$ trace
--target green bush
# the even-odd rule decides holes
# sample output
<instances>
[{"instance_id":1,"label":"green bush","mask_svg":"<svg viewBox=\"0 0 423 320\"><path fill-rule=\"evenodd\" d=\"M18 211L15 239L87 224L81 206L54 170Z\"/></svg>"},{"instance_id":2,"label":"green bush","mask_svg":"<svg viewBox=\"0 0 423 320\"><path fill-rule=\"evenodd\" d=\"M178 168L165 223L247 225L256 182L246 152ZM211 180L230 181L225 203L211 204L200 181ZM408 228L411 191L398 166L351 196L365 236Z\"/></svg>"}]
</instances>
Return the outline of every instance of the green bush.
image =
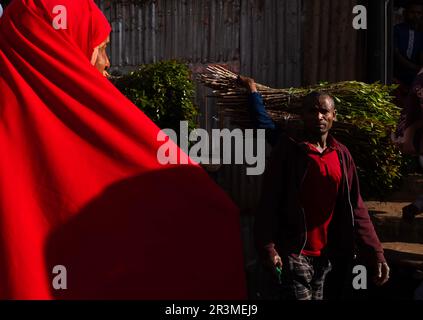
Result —
<instances>
[{"instance_id":1,"label":"green bush","mask_svg":"<svg viewBox=\"0 0 423 320\"><path fill-rule=\"evenodd\" d=\"M394 131L400 115L400 109L394 104L391 93L395 86L387 86L379 83L369 84L357 82L349 82L342 90L333 94L336 102L338 113L338 122L333 133L344 143L348 146L356 162L362 190L365 196L383 198L399 185L405 163L405 159L400 152L391 142L390 133Z\"/></svg>"},{"instance_id":2,"label":"green bush","mask_svg":"<svg viewBox=\"0 0 423 320\"><path fill-rule=\"evenodd\" d=\"M121 77L115 79L114 82L118 89L127 97L153 121L158 126L162 129L172 129L179 134L180 121L188 121L190 131L196 128L197 121L198 109L193 105L194 89L194 85L191 79L190 70L186 64L175 61L165 61L152 64L144 65L140 66L137 70Z\"/></svg>"}]
</instances>

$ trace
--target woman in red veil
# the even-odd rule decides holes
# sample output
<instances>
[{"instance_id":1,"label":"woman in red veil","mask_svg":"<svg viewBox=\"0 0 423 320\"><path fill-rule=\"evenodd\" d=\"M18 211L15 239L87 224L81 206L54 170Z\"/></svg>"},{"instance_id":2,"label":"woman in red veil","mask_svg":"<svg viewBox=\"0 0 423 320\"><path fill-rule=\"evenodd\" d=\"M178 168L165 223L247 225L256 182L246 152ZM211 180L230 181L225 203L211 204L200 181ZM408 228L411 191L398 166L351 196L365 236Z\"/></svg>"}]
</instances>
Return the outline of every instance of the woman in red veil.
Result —
<instances>
[{"instance_id":1,"label":"woman in red veil","mask_svg":"<svg viewBox=\"0 0 423 320\"><path fill-rule=\"evenodd\" d=\"M5 10L0 24L0 298L15 299L240 299L245 297L245 287L238 210L199 166L191 161L189 165L160 165L157 159L159 129L112 85L97 69L103 71L108 62L103 50L110 32L109 23L92 0L14 0ZM179 157L188 156L179 150Z\"/></svg>"}]
</instances>

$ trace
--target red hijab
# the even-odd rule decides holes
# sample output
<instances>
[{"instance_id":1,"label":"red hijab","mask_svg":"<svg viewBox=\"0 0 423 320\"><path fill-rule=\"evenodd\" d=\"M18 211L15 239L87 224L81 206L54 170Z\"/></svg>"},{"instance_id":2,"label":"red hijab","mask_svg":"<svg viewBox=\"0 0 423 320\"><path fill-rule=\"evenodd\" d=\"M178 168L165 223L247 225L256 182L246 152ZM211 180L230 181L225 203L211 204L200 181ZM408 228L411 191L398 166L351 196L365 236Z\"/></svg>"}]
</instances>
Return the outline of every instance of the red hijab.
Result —
<instances>
[{"instance_id":1,"label":"red hijab","mask_svg":"<svg viewBox=\"0 0 423 320\"><path fill-rule=\"evenodd\" d=\"M110 31L109 23L92 0L13 0L0 21L0 298L25 299L72 298L83 299L121 298L140 299L237 299L245 297L245 290L238 209L198 165L159 165L156 155L160 145L157 141L158 128L89 63L93 49L105 40ZM67 290L55 290L52 285L55 265L64 265L67 271ZM64 5L67 10L67 30L56 30L52 25L55 5Z\"/></svg>"}]
</instances>

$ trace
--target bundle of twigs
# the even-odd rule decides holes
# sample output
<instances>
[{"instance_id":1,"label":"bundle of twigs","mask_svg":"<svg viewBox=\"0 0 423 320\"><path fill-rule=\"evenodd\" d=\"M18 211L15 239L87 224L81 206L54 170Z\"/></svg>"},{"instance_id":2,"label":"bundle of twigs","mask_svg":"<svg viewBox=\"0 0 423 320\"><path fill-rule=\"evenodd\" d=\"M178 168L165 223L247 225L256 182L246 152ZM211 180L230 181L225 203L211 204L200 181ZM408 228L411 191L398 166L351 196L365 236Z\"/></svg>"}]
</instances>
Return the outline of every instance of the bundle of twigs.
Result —
<instances>
[{"instance_id":1,"label":"bundle of twigs","mask_svg":"<svg viewBox=\"0 0 423 320\"><path fill-rule=\"evenodd\" d=\"M217 100L216 103L220 110L224 115L237 120L234 122L246 126L250 125L247 111L248 98L246 89L241 86L238 80L238 75L220 66L209 66L206 73L200 74L200 81L206 86L212 89ZM303 96L302 91L304 90L294 88L288 89L274 89L257 83L257 89L263 96L266 106L268 112L275 121L281 121L291 117L295 117L295 110Z\"/></svg>"},{"instance_id":2,"label":"bundle of twigs","mask_svg":"<svg viewBox=\"0 0 423 320\"><path fill-rule=\"evenodd\" d=\"M316 86L301 88L275 89L257 83L257 88L263 97L267 111L275 121L285 120L289 114L294 117L299 114L299 109L303 97L313 91L325 92L331 95L335 98L337 105L337 109L342 113L342 101L344 99L350 111L354 111L366 115L372 113L382 115L386 111L386 107L394 108L395 112L392 116L398 115L398 108L392 104L391 97L385 97L380 106L372 105L376 110L369 109L363 112L361 105L355 105L351 99L355 99L359 93L366 94L366 91L384 91L389 92L392 88L377 83L372 85L354 81L346 81L348 82L330 83L323 83ZM248 101L247 90L240 85L237 74L221 66L209 66L206 73L200 74L200 81L206 86L213 89L213 93L217 100L217 105L225 114L230 115L237 119L243 119L247 120L247 107ZM383 120L389 121L389 125L396 125L396 120L389 116ZM346 124L351 121L345 121Z\"/></svg>"},{"instance_id":3,"label":"bundle of twigs","mask_svg":"<svg viewBox=\"0 0 423 320\"><path fill-rule=\"evenodd\" d=\"M298 119L299 109L303 97L313 91L325 92L334 97L338 114L338 120L334 125L333 133L338 139L349 147L356 161L364 188L368 194L383 194L388 190L392 189L395 183L401 176L402 157L389 140L390 132L394 130L399 118L400 109L394 105L391 93L395 86L387 86L379 83L369 84L353 81L334 83L322 83L313 87L280 89L274 89L257 83L257 88L263 97L267 111L275 122L285 123L290 119ZM251 127L248 111L248 97L247 90L238 81L238 75L220 66L209 66L206 73L200 74L200 81L206 86L212 89L221 114L242 127Z\"/></svg>"}]
</instances>

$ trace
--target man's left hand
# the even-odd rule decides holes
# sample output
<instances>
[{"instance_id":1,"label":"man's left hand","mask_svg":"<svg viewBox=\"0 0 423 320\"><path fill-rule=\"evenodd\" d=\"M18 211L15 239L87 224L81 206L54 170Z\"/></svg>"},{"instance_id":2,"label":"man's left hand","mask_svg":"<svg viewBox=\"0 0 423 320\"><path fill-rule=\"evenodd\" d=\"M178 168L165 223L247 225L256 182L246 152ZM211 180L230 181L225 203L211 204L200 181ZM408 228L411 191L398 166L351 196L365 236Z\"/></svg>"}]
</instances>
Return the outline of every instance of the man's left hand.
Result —
<instances>
[{"instance_id":1,"label":"man's left hand","mask_svg":"<svg viewBox=\"0 0 423 320\"><path fill-rule=\"evenodd\" d=\"M378 263L377 266L376 273L373 279L373 283L374 282L376 286L381 286L385 284L389 279L390 269L387 263L385 262L381 263Z\"/></svg>"}]
</instances>

